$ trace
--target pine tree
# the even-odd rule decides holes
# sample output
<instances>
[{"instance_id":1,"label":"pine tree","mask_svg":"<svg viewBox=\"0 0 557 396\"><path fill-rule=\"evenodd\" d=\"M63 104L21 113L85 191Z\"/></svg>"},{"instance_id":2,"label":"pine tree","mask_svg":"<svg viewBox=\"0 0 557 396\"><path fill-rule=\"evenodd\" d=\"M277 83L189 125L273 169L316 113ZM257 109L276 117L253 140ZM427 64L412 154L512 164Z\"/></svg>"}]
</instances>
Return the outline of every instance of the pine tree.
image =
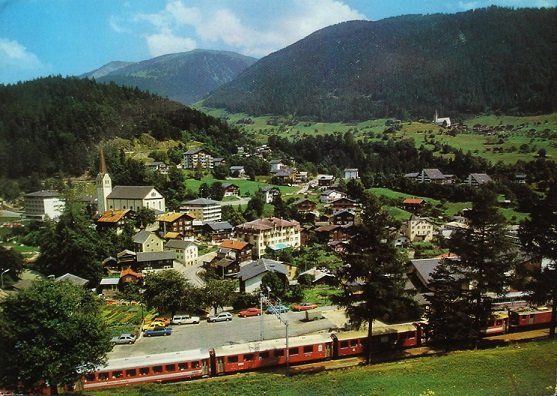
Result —
<instances>
[{"instance_id":1,"label":"pine tree","mask_svg":"<svg viewBox=\"0 0 557 396\"><path fill-rule=\"evenodd\" d=\"M377 198L368 192L362 198L363 207L361 224L357 225L356 235L352 240L343 259L344 265L339 272L339 276L342 286L342 294L335 299L335 303L345 308L353 324L358 327L365 323L368 328L367 353L366 357L368 364L371 359L372 347L373 321L377 319L392 320L403 314L405 316L417 316L417 307L410 294L405 289L405 260L394 246L394 236L390 229L394 221L382 208Z\"/></svg>"}]
</instances>

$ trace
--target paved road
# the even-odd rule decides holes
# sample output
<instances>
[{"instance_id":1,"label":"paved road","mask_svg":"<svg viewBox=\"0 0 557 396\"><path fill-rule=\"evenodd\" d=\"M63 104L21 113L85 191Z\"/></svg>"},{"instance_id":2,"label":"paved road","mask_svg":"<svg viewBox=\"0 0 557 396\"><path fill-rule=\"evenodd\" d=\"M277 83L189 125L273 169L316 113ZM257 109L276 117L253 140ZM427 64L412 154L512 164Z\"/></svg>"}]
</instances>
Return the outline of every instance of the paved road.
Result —
<instances>
[{"instance_id":1,"label":"paved road","mask_svg":"<svg viewBox=\"0 0 557 396\"><path fill-rule=\"evenodd\" d=\"M156 353L160 353L202 348L206 348L237 343L256 341L260 339L260 321L263 317L264 327L264 339L284 338L285 334L285 329L276 316L265 314L261 317L239 318L235 316L231 322L209 323L203 321L198 325L189 325L173 326L173 335L163 337L141 338L133 345L117 345L107 358L112 359ZM287 316L289 321L289 332L290 336L296 336L328 330L335 327L335 324L326 318L312 322L302 322L301 319L305 317L305 312L289 312Z\"/></svg>"},{"instance_id":2,"label":"paved road","mask_svg":"<svg viewBox=\"0 0 557 396\"><path fill-rule=\"evenodd\" d=\"M210 261L216 256L216 252L212 252L198 257L196 264L190 267L186 267L178 261L175 260L173 268L184 275L190 282L193 286L200 287L205 287L205 282L198 274L201 269L204 262L206 261Z\"/></svg>"}]
</instances>

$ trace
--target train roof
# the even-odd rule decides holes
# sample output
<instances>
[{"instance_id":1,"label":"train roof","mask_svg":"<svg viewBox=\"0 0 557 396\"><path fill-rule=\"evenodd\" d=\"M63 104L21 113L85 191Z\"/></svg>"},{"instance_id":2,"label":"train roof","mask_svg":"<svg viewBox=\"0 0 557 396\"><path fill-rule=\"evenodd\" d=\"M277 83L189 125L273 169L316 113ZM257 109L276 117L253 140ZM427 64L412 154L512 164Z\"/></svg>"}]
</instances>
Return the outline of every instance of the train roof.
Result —
<instances>
[{"instance_id":1,"label":"train roof","mask_svg":"<svg viewBox=\"0 0 557 396\"><path fill-rule=\"evenodd\" d=\"M208 349L199 349L195 350L190 350L166 353L136 356L109 360L106 366L97 369L100 371L104 371L121 370L131 368L135 368L151 366L162 364L167 364L190 361L196 361L209 358L210 354Z\"/></svg>"},{"instance_id":2,"label":"train roof","mask_svg":"<svg viewBox=\"0 0 557 396\"><path fill-rule=\"evenodd\" d=\"M232 355L277 349L284 349L286 346L285 338L277 339L260 341L216 347L214 348L215 356L225 356ZM328 332L323 334L319 334L293 337L289 337L289 348L294 347L328 342L332 341Z\"/></svg>"},{"instance_id":3,"label":"train roof","mask_svg":"<svg viewBox=\"0 0 557 396\"><path fill-rule=\"evenodd\" d=\"M372 336L380 335L398 333L413 331L416 331L416 326L412 323L404 323L402 324L385 325L377 326L377 325L372 328ZM367 327L366 329L349 331L336 333L335 335L338 340L342 340L358 338L363 338L367 337Z\"/></svg>"},{"instance_id":4,"label":"train roof","mask_svg":"<svg viewBox=\"0 0 557 396\"><path fill-rule=\"evenodd\" d=\"M520 315L526 315L539 313L551 311L551 308L545 307L526 307L522 308L518 308L510 310L509 309L509 313L514 313Z\"/></svg>"}]
</instances>

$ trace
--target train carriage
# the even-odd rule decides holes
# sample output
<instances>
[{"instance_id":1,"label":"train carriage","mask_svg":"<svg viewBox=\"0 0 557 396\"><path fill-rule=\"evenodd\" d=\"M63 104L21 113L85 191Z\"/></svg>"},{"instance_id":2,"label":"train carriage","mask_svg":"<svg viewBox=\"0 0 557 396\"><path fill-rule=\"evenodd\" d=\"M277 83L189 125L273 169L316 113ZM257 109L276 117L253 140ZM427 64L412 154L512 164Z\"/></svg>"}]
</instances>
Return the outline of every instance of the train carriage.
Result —
<instances>
[{"instance_id":1,"label":"train carriage","mask_svg":"<svg viewBox=\"0 0 557 396\"><path fill-rule=\"evenodd\" d=\"M99 368L96 372L85 375L82 381L83 390L123 386L148 382L158 382L177 381L210 376L210 354L208 349L193 350L133 357L109 360L105 367Z\"/></svg>"},{"instance_id":2,"label":"train carriage","mask_svg":"<svg viewBox=\"0 0 557 396\"><path fill-rule=\"evenodd\" d=\"M551 321L552 312L550 308L544 307L540 307L538 308L529 308L509 310L509 325L510 331L519 331L527 329L545 327L549 325Z\"/></svg>"},{"instance_id":3,"label":"train carriage","mask_svg":"<svg viewBox=\"0 0 557 396\"><path fill-rule=\"evenodd\" d=\"M254 370L261 368L273 366L278 366L286 364L286 346L285 339L279 339L275 340L267 340L263 341L217 347L211 351L213 362L214 375L232 374L236 372ZM304 363L309 362L328 359L332 356L332 341L328 333L313 335L294 337L290 337L288 347L290 364Z\"/></svg>"},{"instance_id":4,"label":"train carriage","mask_svg":"<svg viewBox=\"0 0 557 396\"><path fill-rule=\"evenodd\" d=\"M385 325L374 325L372 332L372 349L377 350L400 349L413 347L421 345L421 334L418 326L412 323L403 323L405 324ZM367 343L367 329L336 333L332 335L334 342L334 354L335 358L339 358L364 354Z\"/></svg>"},{"instance_id":5,"label":"train carriage","mask_svg":"<svg viewBox=\"0 0 557 396\"><path fill-rule=\"evenodd\" d=\"M495 335L500 334L506 333L508 331L509 323L509 316L507 312L497 311L498 312L493 312L488 321L485 327L480 330L481 334L485 336Z\"/></svg>"}]
</instances>

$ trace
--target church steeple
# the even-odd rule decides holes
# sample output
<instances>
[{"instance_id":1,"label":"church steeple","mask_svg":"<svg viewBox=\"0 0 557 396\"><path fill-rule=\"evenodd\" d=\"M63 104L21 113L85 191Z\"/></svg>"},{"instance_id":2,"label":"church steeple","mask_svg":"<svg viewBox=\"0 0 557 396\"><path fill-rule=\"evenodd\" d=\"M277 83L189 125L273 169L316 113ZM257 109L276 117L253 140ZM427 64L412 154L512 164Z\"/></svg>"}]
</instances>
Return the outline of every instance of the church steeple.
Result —
<instances>
[{"instance_id":1,"label":"church steeple","mask_svg":"<svg viewBox=\"0 0 557 396\"><path fill-rule=\"evenodd\" d=\"M100 146L99 161L99 173L96 179L97 200L98 212L101 214L108 210L107 199L112 190L112 184L111 179L107 171L105 160L104 153L102 145Z\"/></svg>"}]
</instances>

